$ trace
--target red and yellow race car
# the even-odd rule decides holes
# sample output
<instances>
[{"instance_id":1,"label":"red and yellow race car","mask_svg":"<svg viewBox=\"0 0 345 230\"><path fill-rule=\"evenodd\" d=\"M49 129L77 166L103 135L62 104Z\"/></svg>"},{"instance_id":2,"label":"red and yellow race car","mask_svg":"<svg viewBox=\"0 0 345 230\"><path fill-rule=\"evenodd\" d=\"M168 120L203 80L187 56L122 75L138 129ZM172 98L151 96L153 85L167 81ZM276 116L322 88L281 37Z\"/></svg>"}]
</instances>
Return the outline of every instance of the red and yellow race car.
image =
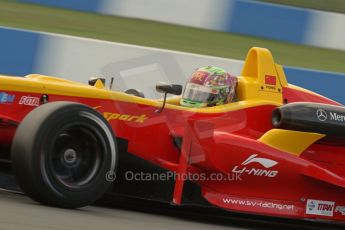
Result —
<instances>
[{"instance_id":1,"label":"red and yellow race car","mask_svg":"<svg viewBox=\"0 0 345 230\"><path fill-rule=\"evenodd\" d=\"M292 218L345 221L345 109L341 104L302 88L288 84L282 66L275 63L270 52L262 48L252 48L248 53L242 73L238 78L236 101L228 104L202 108L190 108L179 105L182 86L170 84L157 84L157 90L165 94L164 100L145 99L133 89L131 94L109 90L101 79L94 79L87 85L62 79L34 74L23 77L12 77L0 76L0 161L10 163L20 187L27 195L43 204L67 208L76 208L91 204L107 193L123 194L148 199L171 202L177 205L192 204L217 207L230 211ZM178 95L166 99L167 94Z\"/></svg>"}]
</instances>

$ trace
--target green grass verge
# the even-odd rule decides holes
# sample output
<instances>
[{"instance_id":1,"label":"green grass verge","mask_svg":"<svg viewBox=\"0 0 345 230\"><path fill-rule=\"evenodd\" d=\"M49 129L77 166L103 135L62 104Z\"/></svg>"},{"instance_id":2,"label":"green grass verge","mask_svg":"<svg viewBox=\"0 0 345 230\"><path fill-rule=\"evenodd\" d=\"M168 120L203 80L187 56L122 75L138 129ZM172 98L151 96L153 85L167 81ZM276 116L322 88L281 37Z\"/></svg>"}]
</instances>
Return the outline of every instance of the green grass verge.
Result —
<instances>
[{"instance_id":1,"label":"green grass verge","mask_svg":"<svg viewBox=\"0 0 345 230\"><path fill-rule=\"evenodd\" d=\"M270 40L213 31L192 28L173 25L149 21L117 17L52 8L35 5L18 3L12 1L0 0L0 25L5 26L58 33L118 42L183 51L187 52L210 55L228 58L244 59L249 48L253 46L265 47L271 50L277 62L285 65L302 67L322 70L340 72L345 72L345 52L341 51L304 46Z\"/></svg>"},{"instance_id":2,"label":"green grass verge","mask_svg":"<svg viewBox=\"0 0 345 230\"><path fill-rule=\"evenodd\" d=\"M261 1L279 4L288 5L299 7L314 9L326 11L329 11L341 13L345 13L345 1L343 0L259 0Z\"/></svg>"}]
</instances>

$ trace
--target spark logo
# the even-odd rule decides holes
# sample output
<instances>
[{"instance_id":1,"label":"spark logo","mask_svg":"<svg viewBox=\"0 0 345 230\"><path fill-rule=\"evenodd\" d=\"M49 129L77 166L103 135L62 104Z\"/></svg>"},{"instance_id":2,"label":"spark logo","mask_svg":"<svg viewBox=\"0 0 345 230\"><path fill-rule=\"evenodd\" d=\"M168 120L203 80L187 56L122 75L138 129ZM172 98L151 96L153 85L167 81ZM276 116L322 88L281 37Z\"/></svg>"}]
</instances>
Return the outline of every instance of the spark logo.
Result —
<instances>
[{"instance_id":1,"label":"spark logo","mask_svg":"<svg viewBox=\"0 0 345 230\"><path fill-rule=\"evenodd\" d=\"M250 175L268 177L275 177L280 173L276 170L270 170L270 168L271 168L278 164L278 162L265 158L256 157L259 155L257 154L253 154L244 161L241 165L246 167L236 166L232 169L232 172L238 174L242 174L244 173ZM257 163L261 165L267 169L253 168L255 167L250 168L246 166L254 163Z\"/></svg>"},{"instance_id":2,"label":"spark logo","mask_svg":"<svg viewBox=\"0 0 345 230\"><path fill-rule=\"evenodd\" d=\"M103 116L106 120L110 122L111 121L115 120L128 121L139 123L144 123L149 117L148 118L145 114L139 115L124 114L108 112L102 112ZM93 109L98 110L102 107L100 106L95 106L97 107L93 107Z\"/></svg>"},{"instance_id":3,"label":"spark logo","mask_svg":"<svg viewBox=\"0 0 345 230\"><path fill-rule=\"evenodd\" d=\"M143 114L139 116L135 115L123 114L116 113L104 112L103 114L104 118L108 120L108 121L117 120L130 121L140 123L144 123L147 118L148 120L148 117L144 114Z\"/></svg>"}]
</instances>

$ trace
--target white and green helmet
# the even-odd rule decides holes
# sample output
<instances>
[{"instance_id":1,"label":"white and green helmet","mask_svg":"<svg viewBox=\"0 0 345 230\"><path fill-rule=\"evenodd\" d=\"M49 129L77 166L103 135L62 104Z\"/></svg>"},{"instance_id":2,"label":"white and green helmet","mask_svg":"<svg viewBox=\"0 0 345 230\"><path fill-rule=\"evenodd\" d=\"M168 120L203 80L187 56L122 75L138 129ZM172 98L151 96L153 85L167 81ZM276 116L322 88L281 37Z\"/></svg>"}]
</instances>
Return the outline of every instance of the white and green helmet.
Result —
<instances>
[{"instance_id":1,"label":"white and green helmet","mask_svg":"<svg viewBox=\"0 0 345 230\"><path fill-rule=\"evenodd\" d=\"M234 97L237 84L237 78L234 76L232 76L223 69L217 67L209 66L197 69L192 75L186 85L180 102L182 106L193 107L202 107L220 105L225 104L232 101Z\"/></svg>"}]
</instances>

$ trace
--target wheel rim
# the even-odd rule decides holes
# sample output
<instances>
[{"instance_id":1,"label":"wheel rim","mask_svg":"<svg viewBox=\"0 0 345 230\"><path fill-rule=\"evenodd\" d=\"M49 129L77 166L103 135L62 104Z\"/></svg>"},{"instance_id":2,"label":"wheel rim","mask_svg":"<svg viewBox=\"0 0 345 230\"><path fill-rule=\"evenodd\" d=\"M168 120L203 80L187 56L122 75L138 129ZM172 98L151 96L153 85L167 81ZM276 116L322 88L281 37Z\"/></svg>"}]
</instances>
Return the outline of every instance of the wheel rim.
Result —
<instances>
[{"instance_id":1,"label":"wheel rim","mask_svg":"<svg viewBox=\"0 0 345 230\"><path fill-rule=\"evenodd\" d=\"M49 160L48 164L50 170L59 183L70 189L75 190L81 189L89 184L97 174L101 166L103 157L102 154L104 152L101 136L97 131L86 125L74 125L62 129L61 131L57 132L51 143L50 148Z\"/></svg>"}]
</instances>

